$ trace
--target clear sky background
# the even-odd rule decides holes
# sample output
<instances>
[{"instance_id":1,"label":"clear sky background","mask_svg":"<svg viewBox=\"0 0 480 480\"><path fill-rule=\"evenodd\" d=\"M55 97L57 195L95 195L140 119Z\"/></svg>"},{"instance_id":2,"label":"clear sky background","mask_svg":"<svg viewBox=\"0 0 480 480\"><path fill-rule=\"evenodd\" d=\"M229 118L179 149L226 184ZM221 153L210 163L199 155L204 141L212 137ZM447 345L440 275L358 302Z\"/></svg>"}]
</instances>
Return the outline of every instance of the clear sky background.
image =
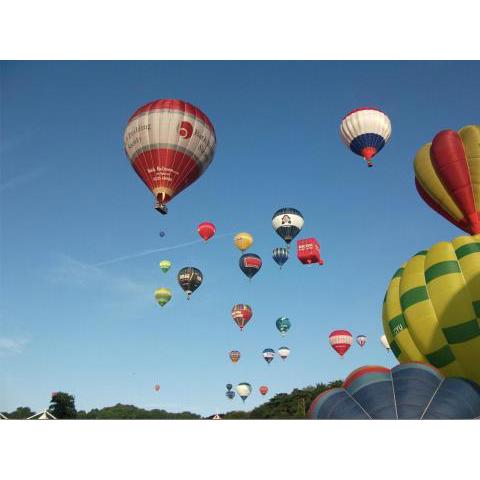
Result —
<instances>
[{"instance_id":1,"label":"clear sky background","mask_svg":"<svg viewBox=\"0 0 480 480\"><path fill-rule=\"evenodd\" d=\"M36 410L48 406L51 391L63 390L75 394L77 409L99 408L120 402L173 411L190 410L204 415L243 407L240 398L230 401L224 395L226 383L250 382L254 390L244 406L249 409L263 402L257 387L268 384L269 395L340 378L364 364L396 365L395 358L381 347L381 309L385 290L394 271L413 254L441 240L450 240L462 232L424 205L414 188L412 163L416 150L442 129L478 123L480 63L455 62L18 62L0 63L1 126L0 217L0 412L27 405ZM171 202L166 218L153 210L153 197L132 169L123 150L123 132L129 117L138 106L157 98L180 98L195 104L207 114L216 128L217 148L214 160L204 176ZM343 116L354 108L367 105L382 108L392 120L393 136L370 169L341 143L337 129ZM271 258L272 249L283 244L270 225L273 212L287 205L300 209L306 221L299 237L316 236L326 265L305 267L293 255L281 271ZM264 260L263 268L250 283L237 266L240 253L233 245L233 234L245 230L255 237L251 250ZM328 333L339 327L369 337L363 349L354 344L342 360L328 345ZM205 280L189 302L175 280L179 268L191 265L201 269ZM234 303L250 303L255 315L242 333L229 314ZM198 239L197 223L209 220L217 225L217 239L169 249ZM264 348L291 347L287 361L277 358L268 366L260 354ZM154 302L153 291L162 286L172 288L173 299L163 310ZM275 320L284 314L293 321L285 339L276 331ZM240 350L243 358L234 366L227 357L231 348ZM166 276L157 266L164 257L174 264ZM168 250L137 256L143 252L164 248ZM155 383L162 385L159 393L153 392Z\"/></svg>"}]
</instances>

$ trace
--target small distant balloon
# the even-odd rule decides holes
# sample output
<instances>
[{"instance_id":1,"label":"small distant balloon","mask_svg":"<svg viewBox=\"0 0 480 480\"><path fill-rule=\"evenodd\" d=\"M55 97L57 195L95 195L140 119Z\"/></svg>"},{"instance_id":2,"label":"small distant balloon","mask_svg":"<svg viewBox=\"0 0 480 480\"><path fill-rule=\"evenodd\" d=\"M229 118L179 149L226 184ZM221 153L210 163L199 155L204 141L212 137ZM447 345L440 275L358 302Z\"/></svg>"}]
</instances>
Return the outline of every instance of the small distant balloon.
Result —
<instances>
[{"instance_id":1,"label":"small distant balloon","mask_svg":"<svg viewBox=\"0 0 480 480\"><path fill-rule=\"evenodd\" d=\"M366 344L367 338L365 335L359 335L356 337L356 341L359 346L362 347Z\"/></svg>"},{"instance_id":2,"label":"small distant balloon","mask_svg":"<svg viewBox=\"0 0 480 480\"><path fill-rule=\"evenodd\" d=\"M234 399L235 395L235 392L233 391L227 391L225 395L226 395L227 398L231 400Z\"/></svg>"},{"instance_id":3,"label":"small distant balloon","mask_svg":"<svg viewBox=\"0 0 480 480\"><path fill-rule=\"evenodd\" d=\"M251 318L253 314L253 312L250 306L245 304L236 304L232 309L231 314L233 319L240 329L242 331Z\"/></svg>"},{"instance_id":4,"label":"small distant balloon","mask_svg":"<svg viewBox=\"0 0 480 480\"><path fill-rule=\"evenodd\" d=\"M269 365L273 359L275 356L275 352L274 350L270 348L267 348L263 350L262 355L265 360Z\"/></svg>"},{"instance_id":5,"label":"small distant balloon","mask_svg":"<svg viewBox=\"0 0 480 480\"><path fill-rule=\"evenodd\" d=\"M263 396L267 394L269 390L267 386L260 386L259 389L259 391L261 394Z\"/></svg>"},{"instance_id":6,"label":"small distant balloon","mask_svg":"<svg viewBox=\"0 0 480 480\"><path fill-rule=\"evenodd\" d=\"M274 248L273 250L272 257L275 262L280 266L281 269L288 259L288 252L287 248L281 247L279 248Z\"/></svg>"},{"instance_id":7,"label":"small distant balloon","mask_svg":"<svg viewBox=\"0 0 480 480\"><path fill-rule=\"evenodd\" d=\"M330 334L329 339L330 344L335 351L342 357L347 351L350 347L352 343L353 338L350 332L346 330L335 330Z\"/></svg>"},{"instance_id":8,"label":"small distant balloon","mask_svg":"<svg viewBox=\"0 0 480 480\"><path fill-rule=\"evenodd\" d=\"M290 353L290 349L287 347L285 346L283 346L279 348L278 351L279 356L284 360L288 357Z\"/></svg>"},{"instance_id":9,"label":"small distant balloon","mask_svg":"<svg viewBox=\"0 0 480 480\"><path fill-rule=\"evenodd\" d=\"M303 227L304 223L304 218L300 211L294 208L281 208L275 212L272 218L272 225L277 234L286 242L288 248L293 238L296 237Z\"/></svg>"},{"instance_id":10,"label":"small distant balloon","mask_svg":"<svg viewBox=\"0 0 480 480\"><path fill-rule=\"evenodd\" d=\"M154 388L156 392L160 391L160 385L156 384Z\"/></svg>"},{"instance_id":11,"label":"small distant balloon","mask_svg":"<svg viewBox=\"0 0 480 480\"><path fill-rule=\"evenodd\" d=\"M163 238L165 236L165 232L164 231L160 231L159 234L159 236Z\"/></svg>"},{"instance_id":12,"label":"small distant balloon","mask_svg":"<svg viewBox=\"0 0 480 480\"><path fill-rule=\"evenodd\" d=\"M255 274L260 270L262 266L262 262L261 258L257 255L252 253L252 254L248 253L241 256L239 260L239 266L243 273L251 280Z\"/></svg>"},{"instance_id":13,"label":"small distant balloon","mask_svg":"<svg viewBox=\"0 0 480 480\"><path fill-rule=\"evenodd\" d=\"M191 294L201 285L203 280L203 276L202 272L198 269L194 267L184 267L178 272L177 277L178 282L181 287L185 292L187 296L187 299L190 299Z\"/></svg>"},{"instance_id":14,"label":"small distant balloon","mask_svg":"<svg viewBox=\"0 0 480 480\"><path fill-rule=\"evenodd\" d=\"M380 340L382 344L388 352L389 350L390 352L390 346L388 341L385 335L382 335L380 338Z\"/></svg>"},{"instance_id":15,"label":"small distant balloon","mask_svg":"<svg viewBox=\"0 0 480 480\"><path fill-rule=\"evenodd\" d=\"M236 390L238 394L242 399L244 401L247 399L250 394L252 389L251 385L248 383L241 383L237 385Z\"/></svg>"},{"instance_id":16,"label":"small distant balloon","mask_svg":"<svg viewBox=\"0 0 480 480\"><path fill-rule=\"evenodd\" d=\"M241 232L237 234L236 234L234 238L234 243L236 247L242 251L244 251L248 249L253 243L253 239L252 235L246 232Z\"/></svg>"},{"instance_id":17,"label":"small distant balloon","mask_svg":"<svg viewBox=\"0 0 480 480\"><path fill-rule=\"evenodd\" d=\"M171 267L172 264L171 263L169 260L162 260L159 264L160 269L165 273L168 272Z\"/></svg>"},{"instance_id":18,"label":"small distant balloon","mask_svg":"<svg viewBox=\"0 0 480 480\"><path fill-rule=\"evenodd\" d=\"M281 333L282 336L285 336L288 331L291 327L291 324L290 319L284 316L279 318L276 321L276 326L277 330Z\"/></svg>"},{"instance_id":19,"label":"small distant balloon","mask_svg":"<svg viewBox=\"0 0 480 480\"><path fill-rule=\"evenodd\" d=\"M202 223L198 225L197 230L199 235L206 241L213 237L216 231L216 228L214 224L210 222L202 222Z\"/></svg>"},{"instance_id":20,"label":"small distant balloon","mask_svg":"<svg viewBox=\"0 0 480 480\"><path fill-rule=\"evenodd\" d=\"M170 289L166 288L160 288L155 291L155 298L157 301L159 305L163 307L165 304L169 302L172 297L172 294Z\"/></svg>"},{"instance_id":21,"label":"small distant balloon","mask_svg":"<svg viewBox=\"0 0 480 480\"><path fill-rule=\"evenodd\" d=\"M232 385L233 384L226 384L226 388L228 392L229 391L233 388Z\"/></svg>"},{"instance_id":22,"label":"small distant balloon","mask_svg":"<svg viewBox=\"0 0 480 480\"><path fill-rule=\"evenodd\" d=\"M239 360L241 355L239 351L234 350L229 352L229 356L232 362L233 363L237 363Z\"/></svg>"}]
</instances>

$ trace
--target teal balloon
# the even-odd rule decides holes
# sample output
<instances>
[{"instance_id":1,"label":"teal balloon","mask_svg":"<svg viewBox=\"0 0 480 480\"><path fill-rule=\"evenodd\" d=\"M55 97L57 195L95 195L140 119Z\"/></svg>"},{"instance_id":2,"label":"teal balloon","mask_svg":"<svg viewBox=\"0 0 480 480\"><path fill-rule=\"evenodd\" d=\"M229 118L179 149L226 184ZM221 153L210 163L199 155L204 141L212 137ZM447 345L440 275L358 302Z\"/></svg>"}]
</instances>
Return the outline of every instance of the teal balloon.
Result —
<instances>
[{"instance_id":1,"label":"teal balloon","mask_svg":"<svg viewBox=\"0 0 480 480\"><path fill-rule=\"evenodd\" d=\"M277 319L276 323L276 327L281 334L284 335L287 333L291 326L291 324L290 320L286 317L281 317Z\"/></svg>"}]
</instances>

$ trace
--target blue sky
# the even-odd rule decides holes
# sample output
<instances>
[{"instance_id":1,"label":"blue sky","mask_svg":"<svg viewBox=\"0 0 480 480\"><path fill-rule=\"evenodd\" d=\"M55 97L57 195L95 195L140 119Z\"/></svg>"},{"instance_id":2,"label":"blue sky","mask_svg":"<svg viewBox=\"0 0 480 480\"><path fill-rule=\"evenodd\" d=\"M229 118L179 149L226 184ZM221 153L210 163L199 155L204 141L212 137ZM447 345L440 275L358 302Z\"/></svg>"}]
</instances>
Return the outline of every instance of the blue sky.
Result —
<instances>
[{"instance_id":1,"label":"blue sky","mask_svg":"<svg viewBox=\"0 0 480 480\"><path fill-rule=\"evenodd\" d=\"M395 359L380 346L382 300L391 275L411 254L462 233L424 205L414 188L412 162L416 150L439 130L478 122L480 64L464 62L33 62L1 63L0 280L0 410L11 410L23 404L37 410L48 405L50 392L63 389L75 395L79 410L122 403L174 411L190 410L203 414L243 407L238 397L232 403L224 397L225 383L250 382L255 390L244 406L249 409L265 400L257 391L261 384L270 386L270 394L344 377L353 369L366 364L395 365ZM158 98L182 98L200 107L215 125L218 143L214 161L203 177L171 202L168 217L160 216L153 208L153 198L128 163L123 150L123 132L129 116L138 106ZM338 124L347 111L363 105L379 106L390 116L394 135L370 169L339 141ZM324 267L305 267L292 256L281 272L271 258L272 249L283 244L270 225L273 212L283 206L297 207L306 217L301 237L314 236L320 241ZM250 251L263 257L264 267L251 282L240 272L232 235L242 230L252 233L255 242ZM364 350L354 345L342 360L328 345L328 333L338 327L369 336ZM188 264L202 269L205 281L188 302L176 281L177 271ZM217 239L135 257L142 252L190 243L198 238L195 227L203 220L217 225ZM255 314L242 334L229 315L234 303L250 303ZM278 357L269 365L260 357L263 348L289 345L292 355L283 363ZM153 291L162 286L173 289L173 299L163 310L154 302ZM287 315L294 324L284 340L275 329L276 317ZM174 263L171 271L164 276L157 263L166 257ZM243 355L238 365L231 364L227 352L238 348ZM160 394L152 390L155 383L161 384Z\"/></svg>"}]
</instances>

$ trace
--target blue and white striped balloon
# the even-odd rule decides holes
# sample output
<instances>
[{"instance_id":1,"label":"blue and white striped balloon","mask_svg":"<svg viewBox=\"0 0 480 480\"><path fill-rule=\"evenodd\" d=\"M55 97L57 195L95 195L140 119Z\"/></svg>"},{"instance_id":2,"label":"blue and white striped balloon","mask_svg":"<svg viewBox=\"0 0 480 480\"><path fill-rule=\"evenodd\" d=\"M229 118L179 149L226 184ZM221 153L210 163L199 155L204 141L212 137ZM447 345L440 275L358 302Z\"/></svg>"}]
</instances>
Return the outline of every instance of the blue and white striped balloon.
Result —
<instances>
[{"instance_id":1,"label":"blue and white striped balloon","mask_svg":"<svg viewBox=\"0 0 480 480\"><path fill-rule=\"evenodd\" d=\"M285 248L281 247L279 248L274 248L273 250L272 257L276 263L280 266L281 269L288 259L288 250Z\"/></svg>"},{"instance_id":2,"label":"blue and white striped balloon","mask_svg":"<svg viewBox=\"0 0 480 480\"><path fill-rule=\"evenodd\" d=\"M384 146L390 139L392 130L390 120L387 115L378 109L370 108L359 108L348 113L341 122L340 131L340 135L343 142L355 153L363 157L367 162L370 168L372 165L372 159Z\"/></svg>"}]
</instances>

